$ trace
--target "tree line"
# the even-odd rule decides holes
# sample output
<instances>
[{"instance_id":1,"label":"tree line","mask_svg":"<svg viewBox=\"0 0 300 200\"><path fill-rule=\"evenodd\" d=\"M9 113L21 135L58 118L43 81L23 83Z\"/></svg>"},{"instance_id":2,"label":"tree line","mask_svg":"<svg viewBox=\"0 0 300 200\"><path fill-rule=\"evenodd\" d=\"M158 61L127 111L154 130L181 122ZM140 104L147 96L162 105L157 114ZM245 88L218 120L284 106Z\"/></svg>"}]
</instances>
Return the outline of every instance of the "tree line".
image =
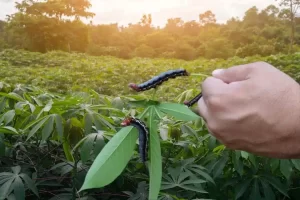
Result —
<instances>
[{"instance_id":1,"label":"tree line","mask_svg":"<svg viewBox=\"0 0 300 200\"><path fill-rule=\"evenodd\" d=\"M243 57L257 55L267 56L273 54L294 52L300 50L300 18L296 15L300 0L281 0L279 6L270 5L261 10L254 6L249 8L241 19L233 17L223 24L217 22L215 14L210 10L199 14L199 18L191 21L184 21L178 17L168 19L164 27L153 27L151 14L146 14L142 16L139 22L121 26L116 23L110 24L103 24L83 23L82 18L91 19L95 14L87 10L93 5L87 0L58 0L54 1L46 0L24 0L20 3L16 3L17 12L7 16L6 21L0 21L0 49L12 48L17 49L25 49L30 51L45 52L55 50L74 52L81 52L96 56L107 55L123 58L142 57L152 58L157 57L191 60L201 57L210 59L217 58L228 58L234 56Z\"/></svg>"}]
</instances>

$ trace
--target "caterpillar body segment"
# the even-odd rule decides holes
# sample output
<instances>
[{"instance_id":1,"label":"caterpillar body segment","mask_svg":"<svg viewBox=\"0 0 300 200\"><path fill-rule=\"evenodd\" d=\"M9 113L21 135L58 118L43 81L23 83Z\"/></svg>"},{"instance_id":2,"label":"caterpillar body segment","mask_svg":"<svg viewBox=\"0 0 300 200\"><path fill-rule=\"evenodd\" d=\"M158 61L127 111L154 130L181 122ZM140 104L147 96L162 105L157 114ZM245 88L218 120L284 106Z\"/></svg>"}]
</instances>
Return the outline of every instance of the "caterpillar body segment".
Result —
<instances>
[{"instance_id":1,"label":"caterpillar body segment","mask_svg":"<svg viewBox=\"0 0 300 200\"><path fill-rule=\"evenodd\" d=\"M189 101L186 101L183 103L189 107L191 107L199 101L202 96L202 92L199 93L199 94L194 97L194 98Z\"/></svg>"},{"instance_id":2,"label":"caterpillar body segment","mask_svg":"<svg viewBox=\"0 0 300 200\"><path fill-rule=\"evenodd\" d=\"M190 74L184 69L178 69L176 70L170 70L162 73L158 75L143 83L139 84L130 83L129 86L130 87L134 90L138 92L143 91L149 90L153 88L155 88L160 85L164 82L170 79L173 79L180 76L187 76Z\"/></svg>"},{"instance_id":3,"label":"caterpillar body segment","mask_svg":"<svg viewBox=\"0 0 300 200\"><path fill-rule=\"evenodd\" d=\"M130 118L126 118L121 124L123 126L133 126L138 129L139 135L139 153L141 162L145 163L147 161L148 155L148 140L149 130L145 123L138 119L133 117L128 117Z\"/></svg>"}]
</instances>

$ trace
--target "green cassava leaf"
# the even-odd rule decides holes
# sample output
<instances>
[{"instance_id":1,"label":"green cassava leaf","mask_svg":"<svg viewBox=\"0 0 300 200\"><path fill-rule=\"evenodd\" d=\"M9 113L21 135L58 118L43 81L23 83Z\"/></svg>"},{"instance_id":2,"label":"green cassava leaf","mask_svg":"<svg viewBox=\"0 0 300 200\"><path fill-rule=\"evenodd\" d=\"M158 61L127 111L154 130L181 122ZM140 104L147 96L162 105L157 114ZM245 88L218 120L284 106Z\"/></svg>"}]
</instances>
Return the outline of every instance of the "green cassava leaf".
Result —
<instances>
[{"instance_id":1,"label":"green cassava leaf","mask_svg":"<svg viewBox=\"0 0 300 200\"><path fill-rule=\"evenodd\" d=\"M218 160L214 167L214 174L213 178L215 178L219 176L223 171L224 167L225 167L228 160L229 159L227 154L226 154L222 156L221 159Z\"/></svg>"},{"instance_id":2,"label":"green cassava leaf","mask_svg":"<svg viewBox=\"0 0 300 200\"><path fill-rule=\"evenodd\" d=\"M252 180L251 179L247 179L249 180L243 181L243 182L238 184L235 188L235 200L239 199L246 191L248 189L250 184Z\"/></svg>"},{"instance_id":3,"label":"green cassava leaf","mask_svg":"<svg viewBox=\"0 0 300 200\"><path fill-rule=\"evenodd\" d=\"M280 161L280 170L282 174L287 178L285 179L289 179L292 172L292 166L290 161L286 159L284 159Z\"/></svg>"},{"instance_id":4,"label":"green cassava leaf","mask_svg":"<svg viewBox=\"0 0 300 200\"><path fill-rule=\"evenodd\" d=\"M84 117L84 126L85 134L87 135L91 133L93 121L93 114L89 113L86 113Z\"/></svg>"},{"instance_id":5,"label":"green cassava leaf","mask_svg":"<svg viewBox=\"0 0 300 200\"><path fill-rule=\"evenodd\" d=\"M27 141L39 130L50 117L50 115L46 116L36 121L38 122L30 131L26 140Z\"/></svg>"},{"instance_id":6,"label":"green cassava leaf","mask_svg":"<svg viewBox=\"0 0 300 200\"><path fill-rule=\"evenodd\" d=\"M7 126L3 127L0 127L0 133L11 134L19 134L18 131L14 128L12 127Z\"/></svg>"},{"instance_id":7,"label":"green cassava leaf","mask_svg":"<svg viewBox=\"0 0 300 200\"><path fill-rule=\"evenodd\" d=\"M50 136L54 128L54 117L55 116L51 115L45 124L45 125L42 131L42 140L46 141Z\"/></svg>"},{"instance_id":8,"label":"green cassava leaf","mask_svg":"<svg viewBox=\"0 0 300 200\"><path fill-rule=\"evenodd\" d=\"M37 188L35 184L31 178L26 174L22 173L24 174L20 174L20 176L24 181L25 182L27 187L37 196L39 197L38 189Z\"/></svg>"},{"instance_id":9,"label":"green cassava leaf","mask_svg":"<svg viewBox=\"0 0 300 200\"><path fill-rule=\"evenodd\" d=\"M279 168L280 160L278 159L271 159L270 164L270 166L272 170L272 172L276 172L274 171L277 170L278 166Z\"/></svg>"},{"instance_id":10,"label":"green cassava leaf","mask_svg":"<svg viewBox=\"0 0 300 200\"><path fill-rule=\"evenodd\" d=\"M264 195L266 200L275 200L276 198L274 193L269 184L269 183L266 182L262 180L260 180L261 184L262 184L263 188Z\"/></svg>"},{"instance_id":11,"label":"green cassava leaf","mask_svg":"<svg viewBox=\"0 0 300 200\"><path fill-rule=\"evenodd\" d=\"M25 190L24 185L21 178L18 176L17 175L13 184L14 192L14 194L17 200L21 200L25 199Z\"/></svg>"},{"instance_id":12,"label":"green cassava leaf","mask_svg":"<svg viewBox=\"0 0 300 200\"><path fill-rule=\"evenodd\" d=\"M102 133L98 133L96 138L94 150L94 155L97 156L103 148L105 145L104 137Z\"/></svg>"},{"instance_id":13,"label":"green cassava leaf","mask_svg":"<svg viewBox=\"0 0 300 200\"><path fill-rule=\"evenodd\" d=\"M10 110L8 111L2 115L1 119L0 120L0 124L3 120L6 126L7 125L14 119L15 115L15 110Z\"/></svg>"},{"instance_id":14,"label":"green cassava leaf","mask_svg":"<svg viewBox=\"0 0 300 200\"><path fill-rule=\"evenodd\" d=\"M64 129L63 128L63 120L61 116L56 114L54 115L55 117L56 131L57 131L59 139L62 140L63 138Z\"/></svg>"},{"instance_id":15,"label":"green cassava leaf","mask_svg":"<svg viewBox=\"0 0 300 200\"><path fill-rule=\"evenodd\" d=\"M150 140L150 157L151 155L150 162L150 172L149 195L149 199L157 199L160 189L162 177L162 163L161 150L159 137L158 130L158 122L154 119L156 119L156 112L154 107L152 107L149 112L149 120Z\"/></svg>"},{"instance_id":16,"label":"green cassava leaf","mask_svg":"<svg viewBox=\"0 0 300 200\"><path fill-rule=\"evenodd\" d=\"M232 158L235 170L239 173L240 176L242 176L243 172L243 163L241 159L241 152L239 151L233 151L233 156Z\"/></svg>"},{"instance_id":17,"label":"green cassava leaf","mask_svg":"<svg viewBox=\"0 0 300 200\"><path fill-rule=\"evenodd\" d=\"M0 199L5 199L9 194L8 195L11 185L12 185L15 178L12 176L11 178L6 181L2 186L1 184L0 191Z\"/></svg>"},{"instance_id":18,"label":"green cassava leaf","mask_svg":"<svg viewBox=\"0 0 300 200\"><path fill-rule=\"evenodd\" d=\"M6 145L5 144L4 138L0 135L0 157L5 156Z\"/></svg>"},{"instance_id":19,"label":"green cassava leaf","mask_svg":"<svg viewBox=\"0 0 300 200\"><path fill-rule=\"evenodd\" d=\"M178 120L189 121L191 121L199 119L200 117L193 112L186 106L181 104L171 103L162 103L156 106L156 108L162 112L174 117L175 118Z\"/></svg>"},{"instance_id":20,"label":"green cassava leaf","mask_svg":"<svg viewBox=\"0 0 300 200\"><path fill-rule=\"evenodd\" d=\"M244 151L241 151L241 156L245 159L247 160L249 156L249 153Z\"/></svg>"},{"instance_id":21,"label":"green cassava leaf","mask_svg":"<svg viewBox=\"0 0 300 200\"><path fill-rule=\"evenodd\" d=\"M0 105L0 112L1 114L4 110L6 106L7 99L4 97L5 98L1 98Z\"/></svg>"},{"instance_id":22,"label":"green cassava leaf","mask_svg":"<svg viewBox=\"0 0 300 200\"><path fill-rule=\"evenodd\" d=\"M93 148L95 139L97 136L97 134L95 133L93 134L89 134L83 143L83 144L80 151L81 159L84 164L90 157L91 152Z\"/></svg>"},{"instance_id":23,"label":"green cassava leaf","mask_svg":"<svg viewBox=\"0 0 300 200\"><path fill-rule=\"evenodd\" d=\"M249 197L250 200L255 200L262 199L259 188L258 179L254 179L254 183L253 184L251 193Z\"/></svg>"},{"instance_id":24,"label":"green cassava leaf","mask_svg":"<svg viewBox=\"0 0 300 200\"><path fill-rule=\"evenodd\" d=\"M176 167L178 168L169 168L168 171L170 173L166 174L163 174L164 181L162 181L162 183L161 190L165 190L174 188L178 187L183 189L200 193L208 193L198 184L205 183L206 183L206 181L198 178L195 178L195 176L189 172L184 172L181 167Z\"/></svg>"},{"instance_id":25,"label":"green cassava leaf","mask_svg":"<svg viewBox=\"0 0 300 200\"><path fill-rule=\"evenodd\" d=\"M17 94L12 92L7 94L7 93L0 92L0 96L3 96L8 98L11 99L18 101L24 101L24 100L21 96Z\"/></svg>"},{"instance_id":26,"label":"green cassava leaf","mask_svg":"<svg viewBox=\"0 0 300 200\"><path fill-rule=\"evenodd\" d=\"M138 132L135 128L131 127L123 127L119 132L115 134L113 138L109 141L98 155L89 170L87 174L83 185L80 190L81 191L86 189L97 188L103 187L109 184L117 178L124 169L129 161L133 153L134 149L136 145L136 141L138 137Z\"/></svg>"},{"instance_id":27,"label":"green cassava leaf","mask_svg":"<svg viewBox=\"0 0 300 200\"><path fill-rule=\"evenodd\" d=\"M268 175L265 175L261 177L261 179L270 184L281 193L287 197L289 198L289 195L287 193L287 189L286 185L284 185L276 178L272 176Z\"/></svg>"},{"instance_id":28,"label":"green cassava leaf","mask_svg":"<svg viewBox=\"0 0 300 200\"><path fill-rule=\"evenodd\" d=\"M291 159L291 161L296 169L299 171L300 171L300 159Z\"/></svg>"}]
</instances>

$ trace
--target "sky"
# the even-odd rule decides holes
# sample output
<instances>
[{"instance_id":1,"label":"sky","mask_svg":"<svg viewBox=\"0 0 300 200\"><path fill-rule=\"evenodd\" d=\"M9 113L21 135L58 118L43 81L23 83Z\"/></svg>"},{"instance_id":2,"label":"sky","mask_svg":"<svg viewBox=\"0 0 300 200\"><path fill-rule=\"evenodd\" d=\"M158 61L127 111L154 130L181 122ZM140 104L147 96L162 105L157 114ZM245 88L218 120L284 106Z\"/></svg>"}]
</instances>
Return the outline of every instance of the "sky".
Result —
<instances>
[{"instance_id":1,"label":"sky","mask_svg":"<svg viewBox=\"0 0 300 200\"><path fill-rule=\"evenodd\" d=\"M229 18L234 17L242 18L246 10L255 5L258 9L263 9L271 4L278 5L278 3L274 0L91 0L92 8L89 9L96 14L92 20L94 24L100 24L117 23L120 25L128 25L128 23L137 23L141 18L143 14L151 13L153 25L158 26L164 26L169 18L181 17L185 21L194 20L198 20L199 14L204 12L207 10L211 10L216 16L217 21L220 23L226 22ZM15 12L14 5L16 1L10 0L0 0L0 19L5 19L6 14L11 14Z\"/></svg>"}]
</instances>

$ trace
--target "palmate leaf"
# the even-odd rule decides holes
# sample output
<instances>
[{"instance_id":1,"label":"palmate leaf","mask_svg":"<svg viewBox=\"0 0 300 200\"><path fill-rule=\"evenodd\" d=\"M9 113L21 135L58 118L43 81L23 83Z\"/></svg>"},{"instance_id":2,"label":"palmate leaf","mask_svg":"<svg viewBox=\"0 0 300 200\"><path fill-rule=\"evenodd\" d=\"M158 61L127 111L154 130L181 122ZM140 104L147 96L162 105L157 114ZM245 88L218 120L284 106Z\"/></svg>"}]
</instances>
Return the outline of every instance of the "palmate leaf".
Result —
<instances>
[{"instance_id":1,"label":"palmate leaf","mask_svg":"<svg viewBox=\"0 0 300 200\"><path fill-rule=\"evenodd\" d=\"M81 146L80 153L82 162L85 162L90 159L91 153L92 151L93 153L96 157L105 145L104 136L103 137L103 132L98 132L100 133L93 133L88 135L79 142L74 149L78 147L79 146Z\"/></svg>"},{"instance_id":2,"label":"palmate leaf","mask_svg":"<svg viewBox=\"0 0 300 200\"><path fill-rule=\"evenodd\" d=\"M47 140L51 135L54 129L54 125L56 125L56 130L58 134L59 139L62 140L63 134L63 125L62 118L60 115L56 114L51 114L46 116L32 122L28 125L26 126L24 130L27 130L31 128L32 126L32 129L30 130L26 140L27 141L36 133L41 129L42 129L42 138L43 140ZM42 128L43 126L43 130Z\"/></svg>"},{"instance_id":3,"label":"palmate leaf","mask_svg":"<svg viewBox=\"0 0 300 200\"><path fill-rule=\"evenodd\" d=\"M187 190L193 191L199 193L208 193L198 184L206 183L206 181L199 178L195 178L191 173L182 171L180 166L176 168L169 168L168 171L169 173L163 175L164 181L162 181L162 185L161 190L163 190L172 189L177 187Z\"/></svg>"},{"instance_id":4,"label":"palmate leaf","mask_svg":"<svg viewBox=\"0 0 300 200\"><path fill-rule=\"evenodd\" d=\"M222 173L225 167L227 162L229 159L228 153L224 153L226 154L222 155L222 157L218 160L217 161L213 166L212 171L213 169L213 177L214 179L220 176Z\"/></svg>"},{"instance_id":5,"label":"palmate leaf","mask_svg":"<svg viewBox=\"0 0 300 200\"><path fill-rule=\"evenodd\" d=\"M13 191L15 199L25 199L25 184L38 198L39 196L38 191L36 187L36 186L32 180L27 174L23 173L20 174L21 168L20 166L15 166L17 167L13 167L10 169L14 172L13 173L9 172L4 172L0 173L0 198L1 200L7 198Z\"/></svg>"},{"instance_id":6,"label":"palmate leaf","mask_svg":"<svg viewBox=\"0 0 300 200\"><path fill-rule=\"evenodd\" d=\"M14 194L17 200L19 199L22 200L20 199L25 199L25 190L24 185L20 177L18 176L17 176L14 181L13 186L14 190Z\"/></svg>"},{"instance_id":7,"label":"palmate leaf","mask_svg":"<svg viewBox=\"0 0 300 200\"><path fill-rule=\"evenodd\" d=\"M198 175L205 178L208 181L214 184L215 184L214 180L212 178L207 171L209 171L204 167L200 165L196 164L195 163L196 158L190 158L188 159L187 159L180 161L180 166L181 166L183 171L185 172L189 172L192 175L197 177L197 175Z\"/></svg>"},{"instance_id":8,"label":"palmate leaf","mask_svg":"<svg viewBox=\"0 0 300 200\"><path fill-rule=\"evenodd\" d=\"M248 180L244 180L244 181L239 183L235 188L235 200L238 200L241 196L242 198L243 194L248 190L246 189L249 189L250 184L252 180L253 179L246 179Z\"/></svg>"},{"instance_id":9,"label":"palmate leaf","mask_svg":"<svg viewBox=\"0 0 300 200\"><path fill-rule=\"evenodd\" d=\"M115 134L109 142L102 150L96 158L89 170L87 174L83 185L80 190L81 191L86 189L97 188L103 187L109 184L113 181L119 176L126 166L130 159L133 154L136 145L136 141L138 137L138 132L135 128L131 127L125 127Z\"/></svg>"},{"instance_id":10,"label":"palmate leaf","mask_svg":"<svg viewBox=\"0 0 300 200\"><path fill-rule=\"evenodd\" d=\"M264 195L266 200L275 200L276 198L274 193L272 189L271 188L270 184L264 181L260 180L261 183L263 187Z\"/></svg>"},{"instance_id":11,"label":"palmate leaf","mask_svg":"<svg viewBox=\"0 0 300 200\"><path fill-rule=\"evenodd\" d=\"M254 179L253 181L255 182L253 183L251 193L249 197L249 200L255 200L262 199L259 188L258 179Z\"/></svg>"},{"instance_id":12,"label":"palmate leaf","mask_svg":"<svg viewBox=\"0 0 300 200\"><path fill-rule=\"evenodd\" d=\"M113 121L107 117L102 115L98 113L94 113L90 112L92 113L86 113L83 118L83 121L85 133L87 135L91 133L92 129L92 125L95 124L97 130L103 130L104 127L108 127L111 130L116 131L115 127L112 125Z\"/></svg>"},{"instance_id":13,"label":"palmate leaf","mask_svg":"<svg viewBox=\"0 0 300 200\"><path fill-rule=\"evenodd\" d=\"M289 196L287 192L287 188L288 189L286 185L282 184L278 179L272 176L268 175L263 175L260 179L267 183L268 183L277 190L284 195L289 198Z\"/></svg>"}]
</instances>

